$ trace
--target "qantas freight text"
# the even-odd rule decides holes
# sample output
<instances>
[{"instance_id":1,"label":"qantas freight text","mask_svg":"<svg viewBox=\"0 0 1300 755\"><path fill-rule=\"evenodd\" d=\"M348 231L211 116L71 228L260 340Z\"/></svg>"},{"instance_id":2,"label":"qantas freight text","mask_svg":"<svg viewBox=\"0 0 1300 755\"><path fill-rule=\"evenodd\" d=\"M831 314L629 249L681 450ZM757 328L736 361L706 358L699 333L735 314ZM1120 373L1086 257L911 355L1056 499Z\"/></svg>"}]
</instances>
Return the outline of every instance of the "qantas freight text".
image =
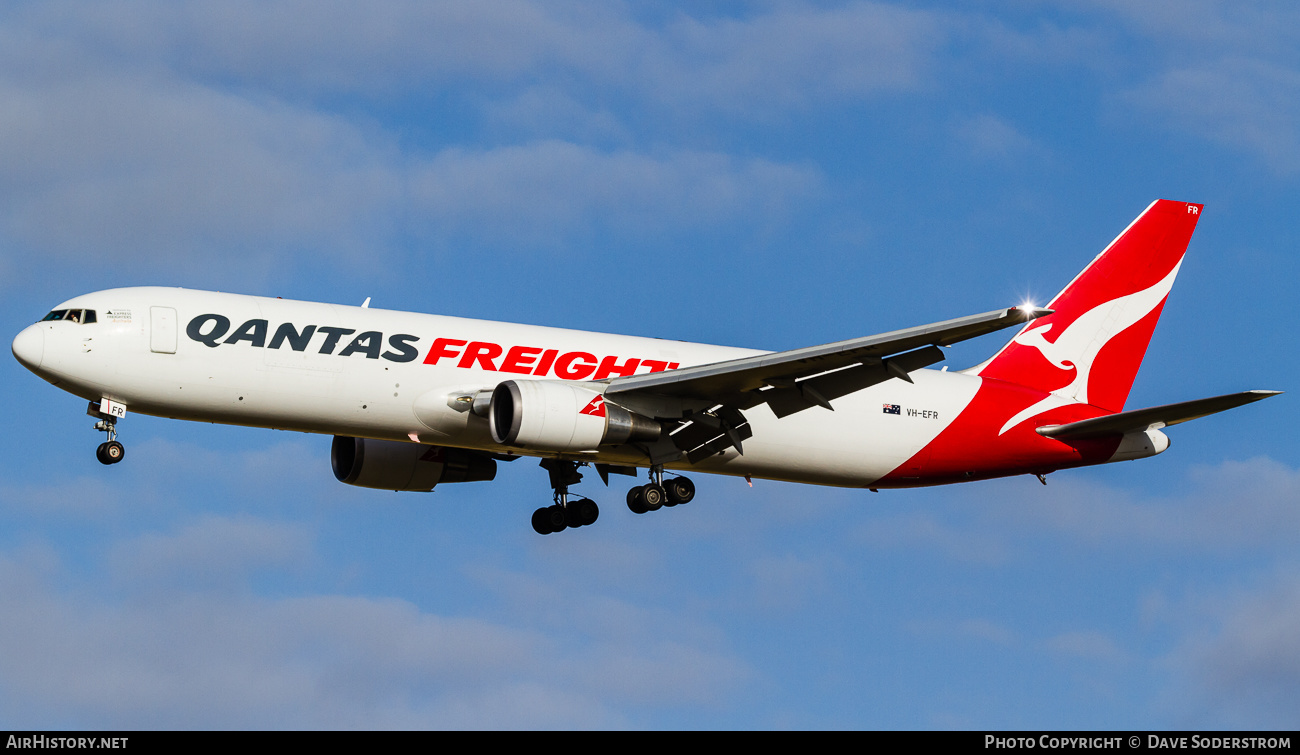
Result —
<instances>
[{"instance_id":1,"label":"qantas freight text","mask_svg":"<svg viewBox=\"0 0 1300 755\"><path fill-rule=\"evenodd\" d=\"M463 369L477 369L543 377L550 375L566 380L602 380L610 377L636 374L640 367L645 372L658 372L677 368L679 363L653 359L624 358L613 355L598 357L592 353L516 345L506 348L497 343L436 337L423 363L436 366L443 358ZM231 333L231 320L224 315L209 313L196 316L187 324L186 333L190 339L210 347L247 342L251 347L277 349L287 346L296 352L306 351L315 335L322 334L316 354L334 354L342 339L358 332L354 329L308 325L300 327L288 322L278 325L268 343L269 323L266 319L249 319ZM422 339L411 334L395 334L388 337L389 350L383 352L384 334L378 331L365 331L351 338L337 354L344 357L358 354L370 359L382 358L394 362L411 362L420 354L415 346Z\"/></svg>"},{"instance_id":2,"label":"qantas freight text","mask_svg":"<svg viewBox=\"0 0 1300 755\"><path fill-rule=\"evenodd\" d=\"M16 336L11 350L23 365L65 391L88 400L98 428L109 436L96 453L105 465L122 461L125 451L116 431L129 412L332 435L331 464L336 477L347 484L390 490L429 491L439 484L492 480L499 462L532 455L547 472L554 502L533 512L532 527L544 534L593 523L600 512L594 500L570 494L583 466L594 466L601 479L645 470L649 480L628 490L626 504L636 514L686 503L695 497L688 471L872 489L914 487L1026 474L1038 477L1071 467L1142 458L1165 451L1169 426L1275 395L1273 391L1251 391L1136 410L1123 408L1199 218L1201 205L1160 200L1149 207L1045 307L1019 306L846 341L779 353L404 312L169 288L124 288L70 298ZM927 369L945 358L940 348L1016 325L1021 330L986 362L962 371Z\"/></svg>"}]
</instances>

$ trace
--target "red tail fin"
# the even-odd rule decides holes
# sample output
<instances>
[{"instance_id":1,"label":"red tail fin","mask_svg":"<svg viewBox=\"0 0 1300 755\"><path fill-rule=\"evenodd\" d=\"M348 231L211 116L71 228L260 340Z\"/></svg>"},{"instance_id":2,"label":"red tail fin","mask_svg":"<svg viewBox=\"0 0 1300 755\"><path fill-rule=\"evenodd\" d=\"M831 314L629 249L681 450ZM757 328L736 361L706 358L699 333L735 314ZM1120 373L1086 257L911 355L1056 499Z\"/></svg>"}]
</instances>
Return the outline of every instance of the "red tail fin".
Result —
<instances>
[{"instance_id":1,"label":"red tail fin","mask_svg":"<svg viewBox=\"0 0 1300 755\"><path fill-rule=\"evenodd\" d=\"M1055 313L1028 323L1020 333L988 362L972 370L974 374L1020 384L1114 411L1122 410L1198 219L1203 205L1160 200L1153 203L1047 306Z\"/></svg>"}]
</instances>

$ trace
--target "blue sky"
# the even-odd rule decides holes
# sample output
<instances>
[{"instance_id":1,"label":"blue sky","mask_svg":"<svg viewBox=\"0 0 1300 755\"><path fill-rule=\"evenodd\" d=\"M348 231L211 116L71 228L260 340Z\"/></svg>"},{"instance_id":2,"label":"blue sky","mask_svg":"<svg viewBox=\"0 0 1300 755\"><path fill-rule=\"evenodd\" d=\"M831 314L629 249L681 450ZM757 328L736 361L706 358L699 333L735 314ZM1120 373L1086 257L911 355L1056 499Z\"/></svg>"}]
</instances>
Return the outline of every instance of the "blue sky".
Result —
<instances>
[{"instance_id":1,"label":"blue sky","mask_svg":"<svg viewBox=\"0 0 1300 755\"><path fill-rule=\"evenodd\" d=\"M770 349L813 345L1050 297L1156 197L1207 205L1128 406L1139 407L1249 389L1294 390L1300 137L1300 14L1288 6L1196 1L983 3L139 2L10 2L0 14L0 311L12 334L75 294L121 285L177 285L562 326ZM258 727L727 728L1295 728L1300 721L1300 456L1293 394L1171 429L1172 449L1155 459L1030 478L882 494L700 476L693 504L638 518L592 474L578 489L603 505L599 525L544 538L531 532L527 516L550 498L544 471L527 459L503 466L493 484L446 485L428 496L352 489L332 479L326 437L128 417L125 463L101 468L85 407L9 360L0 368L8 407L0 489L0 726L12 728ZM950 350L952 368L974 365L1002 343L997 334Z\"/></svg>"}]
</instances>

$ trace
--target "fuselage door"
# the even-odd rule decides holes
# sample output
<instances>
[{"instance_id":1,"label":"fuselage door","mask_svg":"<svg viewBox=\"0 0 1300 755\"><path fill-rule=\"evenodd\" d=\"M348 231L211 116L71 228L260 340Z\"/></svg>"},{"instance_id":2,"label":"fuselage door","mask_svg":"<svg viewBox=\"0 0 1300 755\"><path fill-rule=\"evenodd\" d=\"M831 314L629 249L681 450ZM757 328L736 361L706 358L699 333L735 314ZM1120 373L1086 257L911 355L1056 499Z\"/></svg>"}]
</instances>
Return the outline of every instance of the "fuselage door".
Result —
<instances>
[{"instance_id":1,"label":"fuselage door","mask_svg":"<svg viewBox=\"0 0 1300 755\"><path fill-rule=\"evenodd\" d=\"M175 353L177 342L177 320L175 308L155 306L150 308L151 314L151 322L150 339L151 351L155 353Z\"/></svg>"}]
</instances>

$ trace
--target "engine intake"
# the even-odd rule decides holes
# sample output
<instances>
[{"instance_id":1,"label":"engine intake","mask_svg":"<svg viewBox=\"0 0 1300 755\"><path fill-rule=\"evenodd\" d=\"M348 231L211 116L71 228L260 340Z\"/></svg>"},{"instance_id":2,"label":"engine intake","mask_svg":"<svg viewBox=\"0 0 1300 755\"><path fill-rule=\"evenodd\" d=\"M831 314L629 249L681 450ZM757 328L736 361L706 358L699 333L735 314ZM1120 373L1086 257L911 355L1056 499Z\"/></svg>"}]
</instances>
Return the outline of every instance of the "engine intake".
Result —
<instances>
[{"instance_id":1,"label":"engine intake","mask_svg":"<svg viewBox=\"0 0 1300 755\"><path fill-rule=\"evenodd\" d=\"M336 479L347 484L370 488L399 491L430 491L439 483L490 481L495 477L497 463L493 459L470 451L411 443L335 436L331 447L331 465Z\"/></svg>"},{"instance_id":2,"label":"engine intake","mask_svg":"<svg viewBox=\"0 0 1300 755\"><path fill-rule=\"evenodd\" d=\"M553 380L530 381L506 381L498 385L493 392L489 413L489 422L493 440L499 444L551 451L592 451L603 445L618 445L630 442L655 442L663 430L658 422L606 401L602 394L589 388Z\"/></svg>"}]
</instances>

